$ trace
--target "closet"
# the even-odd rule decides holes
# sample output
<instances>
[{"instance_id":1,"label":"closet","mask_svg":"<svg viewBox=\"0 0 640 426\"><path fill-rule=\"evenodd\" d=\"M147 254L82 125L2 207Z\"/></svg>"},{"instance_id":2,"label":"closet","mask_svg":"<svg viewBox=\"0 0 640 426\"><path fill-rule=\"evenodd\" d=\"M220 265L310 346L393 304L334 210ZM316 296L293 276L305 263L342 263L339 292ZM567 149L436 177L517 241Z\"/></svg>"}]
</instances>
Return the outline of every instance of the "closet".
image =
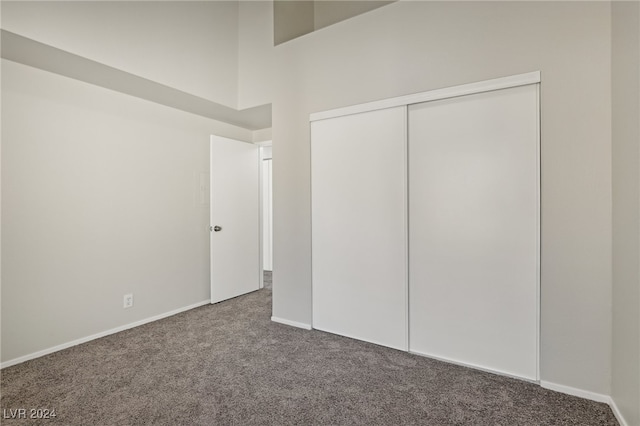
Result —
<instances>
[{"instance_id":1,"label":"closet","mask_svg":"<svg viewBox=\"0 0 640 426\"><path fill-rule=\"evenodd\" d=\"M312 291L314 328L410 352L531 380L538 380L539 302L539 72L535 72L311 114L312 216Z\"/></svg>"}]
</instances>

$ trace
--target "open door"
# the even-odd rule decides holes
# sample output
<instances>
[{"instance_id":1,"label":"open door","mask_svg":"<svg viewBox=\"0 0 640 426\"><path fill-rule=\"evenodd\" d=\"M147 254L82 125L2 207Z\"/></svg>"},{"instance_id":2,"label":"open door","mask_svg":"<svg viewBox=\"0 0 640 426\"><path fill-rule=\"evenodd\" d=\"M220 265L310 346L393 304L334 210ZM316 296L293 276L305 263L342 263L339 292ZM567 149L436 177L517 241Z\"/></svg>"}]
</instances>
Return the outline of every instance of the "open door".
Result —
<instances>
[{"instance_id":1,"label":"open door","mask_svg":"<svg viewBox=\"0 0 640 426\"><path fill-rule=\"evenodd\" d=\"M211 231L210 235L211 277L211 303L215 303L259 289L261 276L260 223L260 158L258 146L248 143L212 135L210 143L210 156L211 196L210 219Z\"/></svg>"}]
</instances>

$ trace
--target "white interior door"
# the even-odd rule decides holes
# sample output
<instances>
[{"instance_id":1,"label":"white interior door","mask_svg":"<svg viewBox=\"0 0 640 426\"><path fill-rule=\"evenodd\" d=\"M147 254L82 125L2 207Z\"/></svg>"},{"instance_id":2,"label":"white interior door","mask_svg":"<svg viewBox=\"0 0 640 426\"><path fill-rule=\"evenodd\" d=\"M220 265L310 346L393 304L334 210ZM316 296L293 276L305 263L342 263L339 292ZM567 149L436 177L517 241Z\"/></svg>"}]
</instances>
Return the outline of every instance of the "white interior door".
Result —
<instances>
[{"instance_id":1,"label":"white interior door","mask_svg":"<svg viewBox=\"0 0 640 426\"><path fill-rule=\"evenodd\" d=\"M210 213L211 235L210 243L211 251L211 303L215 303L259 289L261 278L260 239L260 164L259 147L253 144L211 135L210 149L211 203Z\"/></svg>"},{"instance_id":2,"label":"white interior door","mask_svg":"<svg viewBox=\"0 0 640 426\"><path fill-rule=\"evenodd\" d=\"M410 351L533 380L537 380L539 261L539 123L537 93L539 87L535 84L413 105L409 107L409 173L410 333Z\"/></svg>"},{"instance_id":3,"label":"white interior door","mask_svg":"<svg viewBox=\"0 0 640 426\"><path fill-rule=\"evenodd\" d=\"M406 107L386 109L311 122L312 192L312 272L313 328L403 350L407 350L406 205Z\"/></svg>"}]
</instances>

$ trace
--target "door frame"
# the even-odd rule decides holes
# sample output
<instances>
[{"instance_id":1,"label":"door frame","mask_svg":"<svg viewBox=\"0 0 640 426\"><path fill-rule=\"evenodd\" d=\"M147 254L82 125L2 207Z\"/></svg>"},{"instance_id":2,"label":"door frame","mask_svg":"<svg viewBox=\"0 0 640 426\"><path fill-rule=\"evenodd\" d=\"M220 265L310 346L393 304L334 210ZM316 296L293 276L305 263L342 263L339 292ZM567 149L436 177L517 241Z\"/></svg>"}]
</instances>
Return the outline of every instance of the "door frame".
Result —
<instances>
[{"instance_id":1,"label":"door frame","mask_svg":"<svg viewBox=\"0 0 640 426\"><path fill-rule=\"evenodd\" d=\"M269 148L273 146L273 141L267 140L268 141L256 142L254 144L260 147L260 168L259 172L260 176L260 272L260 289L264 288L264 244L263 238L264 232L263 226L264 228L264 194L262 178L264 172L263 168L265 159L264 148ZM273 231L271 234L271 269L273 273ZM271 164L271 171L272 175L271 180L273 186L273 161ZM271 210L271 219L273 222L273 203L272 201ZM273 189L272 191L272 198L273 196Z\"/></svg>"},{"instance_id":2,"label":"door frame","mask_svg":"<svg viewBox=\"0 0 640 426\"><path fill-rule=\"evenodd\" d=\"M263 217L265 199L264 186L262 180L264 173L264 160L272 160L272 153L267 159L264 148L272 148L272 140L265 141L254 143L260 147L260 171L259 169L260 177L260 235L261 239L260 243L261 253L261 262L262 272L260 284L260 288L264 288L264 243L263 239L264 233L264 215ZM270 239L271 241L271 263L272 267L271 271L273 271L273 230L271 229ZM271 163L271 188L273 185L273 163ZM273 221L273 202L271 202L270 213L272 223ZM271 190L271 201L273 198L273 190Z\"/></svg>"}]
</instances>

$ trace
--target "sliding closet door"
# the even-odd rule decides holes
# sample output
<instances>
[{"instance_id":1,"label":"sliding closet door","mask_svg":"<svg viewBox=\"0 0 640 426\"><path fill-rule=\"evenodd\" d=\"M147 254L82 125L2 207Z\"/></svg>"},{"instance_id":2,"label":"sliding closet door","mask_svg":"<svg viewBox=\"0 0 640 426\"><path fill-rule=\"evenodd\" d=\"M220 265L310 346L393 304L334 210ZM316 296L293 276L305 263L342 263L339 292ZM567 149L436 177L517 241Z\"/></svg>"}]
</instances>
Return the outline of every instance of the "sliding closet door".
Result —
<instances>
[{"instance_id":1,"label":"sliding closet door","mask_svg":"<svg viewBox=\"0 0 640 426\"><path fill-rule=\"evenodd\" d=\"M407 351L406 205L406 106L386 109L311 122L312 198L313 324L314 328Z\"/></svg>"},{"instance_id":2,"label":"sliding closet door","mask_svg":"<svg viewBox=\"0 0 640 426\"><path fill-rule=\"evenodd\" d=\"M536 84L413 105L409 107L409 159L410 351L533 380L537 379L538 329L539 211L538 106Z\"/></svg>"}]
</instances>

